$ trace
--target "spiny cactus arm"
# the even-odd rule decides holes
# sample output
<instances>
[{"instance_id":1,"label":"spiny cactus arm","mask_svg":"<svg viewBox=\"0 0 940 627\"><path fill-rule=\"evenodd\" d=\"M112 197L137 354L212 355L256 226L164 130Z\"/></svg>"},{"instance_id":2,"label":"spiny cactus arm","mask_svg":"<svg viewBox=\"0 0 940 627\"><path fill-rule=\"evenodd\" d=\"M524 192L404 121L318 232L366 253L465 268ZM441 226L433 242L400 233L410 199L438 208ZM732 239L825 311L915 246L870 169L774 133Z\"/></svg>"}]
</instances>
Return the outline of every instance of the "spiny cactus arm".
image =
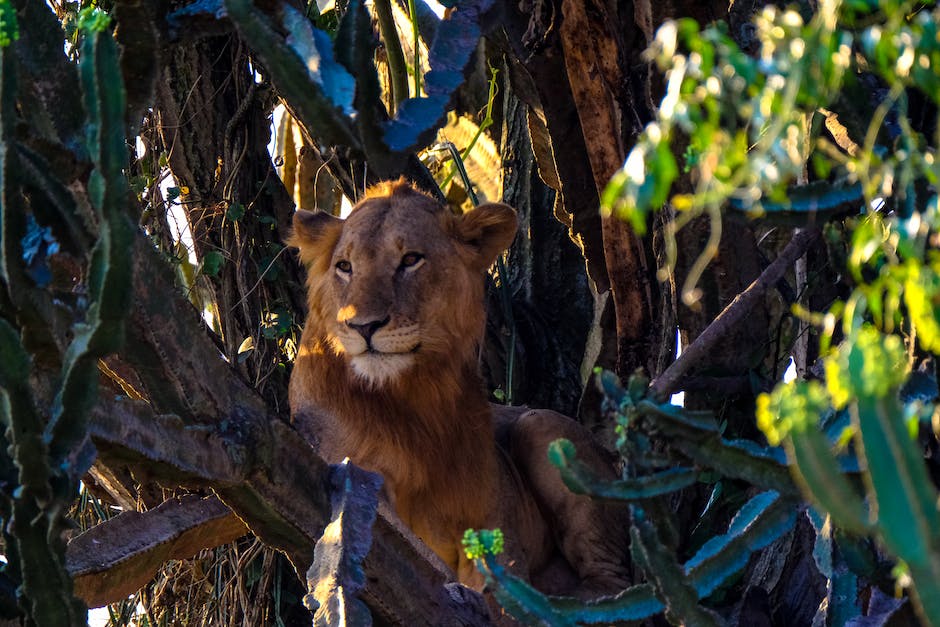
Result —
<instances>
[{"instance_id":1,"label":"spiny cactus arm","mask_svg":"<svg viewBox=\"0 0 940 627\"><path fill-rule=\"evenodd\" d=\"M570 440L560 439L549 444L548 454L550 462L558 468L567 487L573 492L611 500L640 500L671 493L696 483L700 477L700 473L692 469L684 468L675 468L649 475L623 480L611 481L602 479L584 463L577 459L575 447Z\"/></svg>"},{"instance_id":2,"label":"spiny cactus arm","mask_svg":"<svg viewBox=\"0 0 940 627\"><path fill-rule=\"evenodd\" d=\"M64 557L65 547L60 537L68 530L60 521L50 521L47 526L47 515L33 499L14 499L11 524L15 525L16 533L15 542L22 579L20 590L21 602L36 625L55 625L83 627L87 624L87 609L83 602L73 596L73 582L66 569Z\"/></svg>"},{"instance_id":3,"label":"spiny cactus arm","mask_svg":"<svg viewBox=\"0 0 940 627\"><path fill-rule=\"evenodd\" d=\"M806 487L805 492L826 511L832 514L838 525L853 533L864 535L870 531L869 517L867 508L848 479L843 473L831 451L831 444L813 425L807 428L791 430L790 435L784 442L788 454L795 463L792 467L794 474Z\"/></svg>"},{"instance_id":4,"label":"spiny cactus arm","mask_svg":"<svg viewBox=\"0 0 940 627\"><path fill-rule=\"evenodd\" d=\"M411 98L401 103L395 119L387 124L384 135L384 142L394 151L411 151L424 145L431 139L446 117L446 109L452 95L463 81L463 73L477 47L481 32L480 23L484 14L493 6L493 0L469 0L460 3L460 8L450 18L439 23L434 40L429 47L428 58L429 70L425 75L425 89L428 96Z\"/></svg>"},{"instance_id":5,"label":"spiny cactus arm","mask_svg":"<svg viewBox=\"0 0 940 627\"><path fill-rule=\"evenodd\" d=\"M767 491L757 495L745 503L733 518L725 534L711 538L684 566L700 597L704 598L712 593L731 576L744 568L751 554L771 544L794 526L797 515L801 510L801 504L797 499L784 497L774 491Z\"/></svg>"},{"instance_id":6,"label":"spiny cactus arm","mask_svg":"<svg viewBox=\"0 0 940 627\"><path fill-rule=\"evenodd\" d=\"M521 621L537 621L551 625L608 623L618 621L642 620L663 611L665 607L651 584L638 584L613 597L585 603L573 598L545 596L520 579L506 572L490 554L475 559L476 566L484 575L503 607ZM712 538L682 568L688 581L700 599L705 598L745 566L752 553L767 546L792 528L800 508L799 501L768 491L755 496L742 507L732 521L726 534Z\"/></svg>"},{"instance_id":7,"label":"spiny cactus arm","mask_svg":"<svg viewBox=\"0 0 940 627\"><path fill-rule=\"evenodd\" d=\"M58 534L65 530L57 516L43 510L51 499L50 481L52 476L45 444L42 439L42 420L35 408L30 388L30 359L19 338L19 333L4 320L0 319L0 388L7 402L0 402L0 419L6 428L7 437L13 453L13 461L19 470L19 487L12 495L12 519L7 523L17 530L14 536L6 535L8 544L12 539L13 547L8 546L8 558L22 574L22 592L30 617L38 624L85 625L85 607L71 596L72 584L64 565L64 548Z\"/></svg>"},{"instance_id":8,"label":"spiny cactus arm","mask_svg":"<svg viewBox=\"0 0 940 627\"><path fill-rule=\"evenodd\" d=\"M604 406L613 409L619 423L629 430L639 421L645 421L643 427L666 437L670 445L701 467L714 469L728 476L742 479L787 495L795 495L799 493L790 476L782 450L760 446L748 440L724 440L717 424L709 412L696 412L649 398L648 393L653 391L641 377L632 377L625 388L613 372L601 371L598 378L599 384L606 398Z\"/></svg>"},{"instance_id":9,"label":"spiny cactus arm","mask_svg":"<svg viewBox=\"0 0 940 627\"><path fill-rule=\"evenodd\" d=\"M96 167L89 179L89 193L100 222L98 240L93 251L88 273L89 304L84 322L76 325L75 335L65 354L61 387L54 401L51 418L44 431L54 463L60 466L84 438L87 428L86 416L96 400L98 374L96 365L99 358L120 348L124 338L124 320L130 307L132 267L127 263L134 236L134 228L125 212L128 198L128 189L124 173L127 158L124 121L126 100L120 69L117 46L109 30L86 33L82 46L81 77L86 109L90 118L88 145ZM75 468L70 473L77 478L88 468Z\"/></svg>"},{"instance_id":10,"label":"spiny cactus arm","mask_svg":"<svg viewBox=\"0 0 940 627\"><path fill-rule=\"evenodd\" d=\"M56 240L64 249L80 258L85 258L94 245L95 237L83 220L79 216L79 211L72 195L55 173L54 167L39 153L18 142L16 146L16 157L20 175L24 184L30 192L42 196L43 202L35 202L31 205L39 223L50 227Z\"/></svg>"},{"instance_id":11,"label":"spiny cactus arm","mask_svg":"<svg viewBox=\"0 0 940 627\"><path fill-rule=\"evenodd\" d=\"M21 266L22 260L21 241L26 232L25 213L17 200L18 190L15 184L15 161L16 155L13 149L14 127L17 115L16 98L17 85L15 60L9 47L0 48L0 139L0 220L0 278L5 283L5 287L14 301L21 300L22 290L18 288L25 284Z\"/></svg>"},{"instance_id":12,"label":"spiny cactus arm","mask_svg":"<svg viewBox=\"0 0 940 627\"><path fill-rule=\"evenodd\" d=\"M34 290L35 284L26 271L23 242L29 231L26 208L24 204L21 183L24 167L20 161L13 130L17 119L17 92L16 61L10 46L0 48L0 285L0 289L5 292L0 298L0 311L10 320L16 319L35 354L46 353L58 360L60 351L48 331L70 315L59 308L54 307L49 292ZM42 212L33 207L34 214Z\"/></svg>"},{"instance_id":13,"label":"spiny cactus arm","mask_svg":"<svg viewBox=\"0 0 940 627\"><path fill-rule=\"evenodd\" d=\"M807 220L807 214L812 214L813 221L820 224L830 217L848 212L858 213L864 209L864 196L861 183L816 181L811 183L789 187L785 194L786 202L780 203L761 199L758 206L752 201L733 197L729 199L730 206L737 210L748 212L759 217L768 214L774 220L785 217L795 220L799 219L805 224Z\"/></svg>"},{"instance_id":14,"label":"spiny cactus arm","mask_svg":"<svg viewBox=\"0 0 940 627\"><path fill-rule=\"evenodd\" d=\"M862 610L858 596L858 577L847 565L842 556L834 536L834 529L831 516L823 516L811 509L806 512L817 534L813 550L813 556L818 570L827 580L827 600L819 606L814 620L822 624L844 627L850 621L862 615Z\"/></svg>"},{"instance_id":15,"label":"spiny cactus arm","mask_svg":"<svg viewBox=\"0 0 940 627\"><path fill-rule=\"evenodd\" d=\"M371 16L362 0L350 0L336 35L334 49L337 61L356 78L355 107L356 111L355 128L364 150L364 158L368 165L365 173L367 182L398 177L403 174L426 192L436 195L443 201L439 187L427 169L413 153L398 151L390 148L383 139L385 125L388 120L388 114L382 101L381 89L375 67L373 51L376 45Z\"/></svg>"},{"instance_id":16,"label":"spiny cactus arm","mask_svg":"<svg viewBox=\"0 0 940 627\"><path fill-rule=\"evenodd\" d=\"M655 403L644 399L637 404L636 409L640 414L654 418L653 428L669 439L670 446L678 450L701 467L714 469L727 476L742 479L754 484L789 495L797 495L798 491L791 478L787 466L779 461L771 450L761 450L755 445L722 439L714 421L703 419L672 405Z\"/></svg>"},{"instance_id":17,"label":"spiny cactus arm","mask_svg":"<svg viewBox=\"0 0 940 627\"><path fill-rule=\"evenodd\" d=\"M57 508L45 511L54 498L51 488L53 470L49 465L46 445L42 438L43 420L36 408L30 385L30 358L21 341L20 333L6 321L15 317L28 330L40 319L29 297L30 284L24 271L22 239L26 231L26 212L19 201L20 190L16 180L15 152L12 146L13 130L16 119L16 92L15 63L11 46L0 46L0 195L0 275L9 298L4 297L4 318L0 318L0 389L5 398L0 404L0 421L5 427L12 460L4 456L5 469L11 472L10 461L15 465L18 476L4 492L4 535L9 571L21 585L18 592L20 606L36 624L84 625L86 621L85 607L71 595L72 585L64 566L63 524Z\"/></svg>"},{"instance_id":18,"label":"spiny cactus arm","mask_svg":"<svg viewBox=\"0 0 940 627\"><path fill-rule=\"evenodd\" d=\"M16 9L20 27L20 38L13 46L19 67L23 73L24 101L30 104L23 109L24 116L30 121L30 128L43 130L47 136L77 154L84 152L82 144L85 120L82 107L76 96L80 92L78 76L74 64L69 61L64 52L62 27L52 8L46 3L38 3L31 0L10 0Z\"/></svg>"},{"instance_id":19,"label":"spiny cactus arm","mask_svg":"<svg viewBox=\"0 0 940 627\"><path fill-rule=\"evenodd\" d=\"M0 403L0 420L5 426L20 487L7 496L4 512L8 520L4 526L9 568L20 576L21 606L37 624L85 625L85 607L71 595L72 585L64 566L64 548L59 535L63 530L57 514L43 511L52 498L50 481L52 476L46 445L42 438L43 421L36 408L30 389L30 359L20 340L20 334L4 319L0 319L0 363L0 386L7 401ZM13 128L16 118L16 82L12 49L8 46L0 49L0 199L0 275L21 320L30 327L38 317L28 299L28 281L23 270L22 239L25 233L25 211L18 200L20 192L15 179L15 152L12 146ZM3 312L12 319L14 312Z\"/></svg>"},{"instance_id":20,"label":"spiny cactus arm","mask_svg":"<svg viewBox=\"0 0 940 627\"><path fill-rule=\"evenodd\" d=\"M371 168L376 168L380 176L387 177L393 174L394 164L401 161L401 157L392 155L382 139L382 124L388 119L381 95L381 88L375 68L373 50L376 43L370 13L362 0L350 0L338 30L334 45L337 60L348 72L356 77L355 107L357 112L355 126ZM405 97L407 97L407 84L405 83Z\"/></svg>"},{"instance_id":21,"label":"spiny cactus arm","mask_svg":"<svg viewBox=\"0 0 940 627\"><path fill-rule=\"evenodd\" d=\"M117 23L115 37L121 49L121 69L127 95L125 121L134 136L138 130L141 120L153 101L153 94L161 67L159 55L159 48L161 44L158 22L163 19L156 16L160 6L155 3L143 2L136 0L118 0L114 5L112 14Z\"/></svg>"},{"instance_id":22,"label":"spiny cactus arm","mask_svg":"<svg viewBox=\"0 0 940 627\"><path fill-rule=\"evenodd\" d=\"M694 586L676 560L674 553L661 543L655 526L641 507L634 505L630 507L632 522L630 531L631 539L631 553L635 561L644 571L647 579L653 583L657 596L663 601L666 618L673 624L693 624L708 627L716 627L723 624L717 616L698 604L699 597Z\"/></svg>"},{"instance_id":23,"label":"spiny cactus arm","mask_svg":"<svg viewBox=\"0 0 940 627\"><path fill-rule=\"evenodd\" d=\"M857 425L856 438L866 462L872 490L877 507L878 529L888 548L908 564L914 584L914 598L921 620L928 625L940 624L940 540L936 531L940 528L940 515L937 510L937 492L930 481L922 458L908 434L900 404L894 390L880 398L863 394L849 407L853 422Z\"/></svg>"},{"instance_id":24,"label":"spiny cactus arm","mask_svg":"<svg viewBox=\"0 0 940 627\"><path fill-rule=\"evenodd\" d=\"M483 553L473 558L478 569L483 574L488 586L502 607L512 616L524 624L565 627L573 627L578 624L573 616L554 599L547 597L523 580L507 572L504 567L497 562L495 556L490 553ZM569 605L577 602L573 599L566 599ZM651 589L649 595L652 599Z\"/></svg>"},{"instance_id":25,"label":"spiny cactus arm","mask_svg":"<svg viewBox=\"0 0 940 627\"><path fill-rule=\"evenodd\" d=\"M12 450L14 460L19 470L19 484L29 493L27 497L46 501L49 497L49 486L51 471L47 463L45 444L42 439L42 418L36 409L29 384L30 358L21 342L19 333L8 323L0 317L0 353L3 357L0 361L0 388L8 402L0 409Z\"/></svg>"},{"instance_id":26,"label":"spiny cactus arm","mask_svg":"<svg viewBox=\"0 0 940 627\"><path fill-rule=\"evenodd\" d=\"M664 605L656 596L653 586L649 584L641 584L633 586L615 596L585 603L572 597L550 597L543 594L521 579L509 573L489 554L475 560L477 568L483 573L488 585L504 609L518 620L534 624L555 625L603 624L619 621L638 621L655 615L663 611Z\"/></svg>"}]
</instances>

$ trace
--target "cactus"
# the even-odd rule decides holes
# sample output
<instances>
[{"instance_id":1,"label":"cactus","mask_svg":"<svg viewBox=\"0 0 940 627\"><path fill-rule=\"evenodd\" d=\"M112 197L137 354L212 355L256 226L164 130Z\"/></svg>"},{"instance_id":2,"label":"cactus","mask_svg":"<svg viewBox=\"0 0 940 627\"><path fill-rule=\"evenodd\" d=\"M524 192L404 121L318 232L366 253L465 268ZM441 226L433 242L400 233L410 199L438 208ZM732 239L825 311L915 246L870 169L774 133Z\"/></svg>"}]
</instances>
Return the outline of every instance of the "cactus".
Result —
<instances>
[{"instance_id":1,"label":"cactus","mask_svg":"<svg viewBox=\"0 0 940 627\"><path fill-rule=\"evenodd\" d=\"M745 566L751 554L765 547L792 528L799 510L798 492L776 450L722 439L717 425L708 413L689 411L650 399L646 380L635 376L624 389L613 374L601 372L598 380L605 393L605 404L613 411L620 425L622 448L628 448L628 440L634 440L633 449L626 456L632 477L616 481L602 480L579 461L571 441L557 440L550 445L548 455L570 489L600 499L628 501L632 512L631 536L633 556L650 583L636 585L613 598L584 604L572 599L550 599L507 572L486 552L474 559L504 608L520 620L562 625L643 619L664 611L671 620L696 624L721 624L720 619L700 603ZM757 485L776 488L756 495L741 507L725 534L711 538L683 565L661 541L658 536L666 521L658 519L663 508L645 506L657 497L673 493L707 477L702 468L749 480ZM676 467L666 470L647 470L658 465L637 436L640 428L669 436L670 446L694 460L700 469Z\"/></svg>"},{"instance_id":2,"label":"cactus","mask_svg":"<svg viewBox=\"0 0 940 627\"><path fill-rule=\"evenodd\" d=\"M794 472L802 479L807 495L831 515L834 524L856 533L873 533L882 540L887 548L907 565L913 582L912 597L924 625L934 625L940 616L940 538L936 531L940 526L940 514L937 510L938 493L930 481L921 455L916 449L904 420L904 409L898 397L898 389L906 375L904 350L897 336L884 336L872 327L863 326L846 340L835 353L826 359L827 389L816 383L796 383L780 386L770 395L763 395L759 401L759 421L769 439L783 440L794 465ZM852 419L856 451L864 463L863 479L871 511L867 511L849 480L839 471L830 446L817 431L817 418L829 403L838 407L847 406Z\"/></svg>"},{"instance_id":3,"label":"cactus","mask_svg":"<svg viewBox=\"0 0 940 627\"><path fill-rule=\"evenodd\" d=\"M126 261L135 230L126 213L127 187L124 175L126 157L124 119L125 101L116 45L105 21L99 14L89 13L86 20L80 72L89 120L87 146L95 167L89 180L89 192L98 226L87 274L88 307L76 315L85 319L74 325L72 337L62 356L62 372L49 416L42 415L30 388L31 359L19 336L31 337L31 325L48 325L50 310L24 270L27 215L19 197L24 186L51 201L31 218L52 224L73 253L88 255L92 237L63 183L57 179L41 157L16 144L12 132L16 86L10 48L0 49L0 136L0 219L2 223L2 278L10 298L1 300L0 341L4 357L0 380L4 398L2 417L13 457L0 459L0 470L7 472L15 465L19 487L7 495L3 507L9 564L4 572L20 585L21 608L34 624L85 625L86 608L72 596L72 583L64 564L65 511L77 493L78 480L90 464L93 452L87 445L87 418L97 393L97 359L119 348L123 337L123 320L129 306L130 270ZM6 319L24 321L19 332Z\"/></svg>"},{"instance_id":4,"label":"cactus","mask_svg":"<svg viewBox=\"0 0 940 627\"><path fill-rule=\"evenodd\" d=\"M622 480L613 482L599 479L591 469L577 459L574 446L569 440L560 439L551 443L548 450L549 459L561 472L562 478L568 488L573 492L604 499L633 501L667 494L689 486L700 480L702 474L690 468L675 468L645 476Z\"/></svg>"},{"instance_id":5,"label":"cactus","mask_svg":"<svg viewBox=\"0 0 940 627\"><path fill-rule=\"evenodd\" d=\"M701 467L712 469L725 476L741 479L788 496L795 495L799 492L791 479L781 450L771 447L762 447L750 441L723 439L715 419L709 412L691 411L666 403L658 402L646 394L648 381L633 376L624 389L613 373L602 371L597 379L605 397L605 404L613 412L623 433L635 433L640 425L648 425L649 429L669 439L672 446Z\"/></svg>"},{"instance_id":6,"label":"cactus","mask_svg":"<svg viewBox=\"0 0 940 627\"><path fill-rule=\"evenodd\" d=\"M793 214L797 216L802 215L805 223L805 215L812 213L816 218L832 216L840 212L844 213L848 212L857 213L864 204L864 196L861 184L857 183L816 181L808 184L792 186L786 191L786 202L774 202L764 199L757 206L751 201L739 198L729 198L729 204L733 209L761 214Z\"/></svg>"},{"instance_id":7,"label":"cactus","mask_svg":"<svg viewBox=\"0 0 940 627\"><path fill-rule=\"evenodd\" d=\"M247 0L225 0L224 6L239 32L268 71L278 88L292 104L298 119L308 128L317 128L320 139L330 145L348 147L357 159L366 160L381 177L394 176L410 166L408 152L431 139L446 117L446 108L453 93L463 81L463 71L476 47L480 36L479 21L493 0L478 0L462 4L461 9L451 19L441 23L429 48L429 70L424 77L425 97L404 98L400 92L407 94L407 85L398 87L394 100L401 102L394 119L388 120L380 99L380 91L372 56L374 45L371 21L363 3L353 0L348 4L331 50L326 35L316 30L299 13L288 7L283 10L283 27L290 33L287 38L281 36L271 18ZM314 75L307 69L313 65L319 68Z\"/></svg>"},{"instance_id":8,"label":"cactus","mask_svg":"<svg viewBox=\"0 0 940 627\"><path fill-rule=\"evenodd\" d=\"M4 490L3 517L8 564L4 568L4 575L21 588L20 611L25 611L37 624L85 624L85 607L71 596L71 582L64 568L64 545L60 537L64 526L52 489L53 473L43 435L44 421L38 410L29 385L30 359L18 332L6 320L18 314L32 325L38 315L30 305L28 298L29 281L22 265L21 243L26 229L26 216L18 197L16 155L13 140L16 80L11 47L0 47L0 210L0 232L2 236L2 277L5 289L0 326L0 352L3 356L0 377L3 400L0 404L0 419L3 423L11 457L4 452L2 462L5 477L13 479L12 485ZM14 14L7 14L4 19L15 19Z\"/></svg>"},{"instance_id":9,"label":"cactus","mask_svg":"<svg viewBox=\"0 0 940 627\"><path fill-rule=\"evenodd\" d=\"M656 584L637 584L614 597L583 603L571 598L547 597L520 579L508 573L489 551L474 559L477 566L503 607L520 621L550 625L578 625L643 619L664 611L680 620L691 621L711 616L698 603L744 567L752 553L765 547L793 527L799 508L793 500L771 491L756 495L741 508L730 524L727 533L710 539L685 565L677 563L655 536L658 527L643 509L632 505L633 521L631 531L634 555L649 576L655 577ZM664 572L674 581L667 583ZM691 624L707 624L699 621Z\"/></svg>"},{"instance_id":10,"label":"cactus","mask_svg":"<svg viewBox=\"0 0 940 627\"><path fill-rule=\"evenodd\" d=\"M314 79L308 70L308 62L315 61L339 77L346 71L332 60L332 55L319 49L292 48L282 36L277 33L269 18L248 0L226 0L225 5L229 16L235 24L245 41L252 42L254 52L272 75L274 81L296 109L297 116L308 128L315 124L324 132L323 139L331 145L342 145L356 150L361 149L360 142L355 133L351 122L342 109L346 102L346 89L341 90L341 94L327 92L324 85ZM324 55L312 58L303 58L301 53L309 55ZM301 28L312 30L312 26L306 25ZM346 81L340 78L339 83L343 85Z\"/></svg>"},{"instance_id":11,"label":"cactus","mask_svg":"<svg viewBox=\"0 0 940 627\"><path fill-rule=\"evenodd\" d=\"M822 516L811 509L808 513L816 532L816 538L813 554L817 568L827 579L827 594L826 601L820 605L816 619L836 627L841 627L862 614L856 592L859 578L847 565L839 546L834 537L834 530L830 516Z\"/></svg>"},{"instance_id":12,"label":"cactus","mask_svg":"<svg viewBox=\"0 0 940 627\"><path fill-rule=\"evenodd\" d=\"M453 93L463 83L463 72L477 46L481 34L480 21L483 15L493 5L493 0L474 0L461 2L459 11L439 24L433 42L429 45L428 58L429 70L425 75L425 90L428 96L410 98L401 103L396 118L387 124L384 135L384 142L394 151L409 151L428 142L446 118L446 109Z\"/></svg>"},{"instance_id":13,"label":"cactus","mask_svg":"<svg viewBox=\"0 0 940 627\"><path fill-rule=\"evenodd\" d=\"M817 428L817 420L829 410L828 397L819 382L796 382L789 386L778 387L773 394L759 396L757 404L757 423L772 444L784 443L789 457L795 461L796 478L805 486L812 499L825 511L832 512L844 529L861 534L868 532L868 512L856 489L842 472L836 459L831 452L831 444ZM784 430L790 437L782 438ZM780 421L786 421L784 425L776 426Z\"/></svg>"},{"instance_id":14,"label":"cactus","mask_svg":"<svg viewBox=\"0 0 940 627\"><path fill-rule=\"evenodd\" d=\"M92 253L88 276L90 302L84 322L77 326L74 338L65 353L61 388L54 401L52 415L44 433L55 463L63 462L81 442L87 430L85 417L96 399L97 359L119 349L123 341L123 320L129 308L131 273L127 260L135 231L125 211L129 191L123 172L126 160L124 119L125 97L116 44L110 32L100 28L89 32L83 43L80 69L86 109L90 117L88 147L96 165L89 181L89 192L100 223L98 240ZM71 472L77 480L88 468L74 468Z\"/></svg>"}]
</instances>

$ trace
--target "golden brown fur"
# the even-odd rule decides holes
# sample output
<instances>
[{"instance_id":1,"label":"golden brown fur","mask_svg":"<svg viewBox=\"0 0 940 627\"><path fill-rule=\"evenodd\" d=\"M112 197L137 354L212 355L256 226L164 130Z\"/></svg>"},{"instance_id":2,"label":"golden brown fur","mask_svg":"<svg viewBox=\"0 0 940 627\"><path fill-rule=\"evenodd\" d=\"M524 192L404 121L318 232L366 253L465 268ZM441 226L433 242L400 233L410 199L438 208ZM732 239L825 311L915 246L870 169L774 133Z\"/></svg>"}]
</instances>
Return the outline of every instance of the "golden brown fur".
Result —
<instances>
[{"instance_id":1,"label":"golden brown fur","mask_svg":"<svg viewBox=\"0 0 940 627\"><path fill-rule=\"evenodd\" d=\"M401 180L372 188L346 221L300 210L295 216L293 241L308 272L308 316L290 385L292 420L331 463L348 456L357 464L384 475L387 495L401 519L468 583L477 587L482 583L462 554L459 543L465 528L501 527L507 537L507 556L519 573L538 579L545 568L562 561L593 588L611 589L627 583L620 515L568 492L544 456L548 443L559 436L575 440L582 456L599 468L605 466L600 453L577 423L557 414L512 408L494 409L487 401L477 366L479 345L484 329L484 272L511 242L517 228L514 212L503 204L487 204L458 217ZM558 590L559 581L543 581L545 588Z\"/></svg>"}]
</instances>

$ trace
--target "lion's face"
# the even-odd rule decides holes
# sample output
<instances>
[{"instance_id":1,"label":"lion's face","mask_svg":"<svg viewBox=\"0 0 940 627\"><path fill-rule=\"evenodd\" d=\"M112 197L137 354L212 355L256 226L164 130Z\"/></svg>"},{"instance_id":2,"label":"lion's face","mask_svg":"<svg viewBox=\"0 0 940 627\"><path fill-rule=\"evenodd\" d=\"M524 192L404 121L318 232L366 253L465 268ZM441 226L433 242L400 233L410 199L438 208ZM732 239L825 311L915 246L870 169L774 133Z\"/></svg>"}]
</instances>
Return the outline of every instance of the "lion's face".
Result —
<instances>
[{"instance_id":1,"label":"lion's face","mask_svg":"<svg viewBox=\"0 0 940 627\"><path fill-rule=\"evenodd\" d=\"M432 199L401 182L386 185L359 203L346 221L320 213L300 211L295 215L293 244L298 245L309 272L310 309L308 323L316 325L320 336L336 354L343 356L354 375L375 387L386 386L421 366L444 361L475 359L475 352L483 327L483 272L512 240L516 226L515 214L505 205L484 205L463 216L454 216Z\"/></svg>"}]
</instances>

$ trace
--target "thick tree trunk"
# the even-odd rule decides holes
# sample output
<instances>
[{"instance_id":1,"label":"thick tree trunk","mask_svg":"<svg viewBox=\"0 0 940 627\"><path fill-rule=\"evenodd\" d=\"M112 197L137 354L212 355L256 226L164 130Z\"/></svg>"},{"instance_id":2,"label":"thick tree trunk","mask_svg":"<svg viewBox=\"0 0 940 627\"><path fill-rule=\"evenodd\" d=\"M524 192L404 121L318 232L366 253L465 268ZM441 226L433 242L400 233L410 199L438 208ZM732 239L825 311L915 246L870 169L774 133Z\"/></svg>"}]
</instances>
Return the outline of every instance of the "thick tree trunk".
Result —
<instances>
[{"instance_id":1,"label":"thick tree trunk","mask_svg":"<svg viewBox=\"0 0 940 627\"><path fill-rule=\"evenodd\" d=\"M576 414L583 384L580 367L593 314L593 299L580 252L568 235L568 229L553 216L556 193L540 179L529 135L529 109L517 98L508 81L503 84L503 127L501 149L504 178L504 200L517 210L520 224L519 234L508 258L514 301L513 313L517 335L517 380L521 385L516 394L518 404L552 409L568 415ZM491 303L490 312L500 310Z\"/></svg>"},{"instance_id":2,"label":"thick tree trunk","mask_svg":"<svg viewBox=\"0 0 940 627\"><path fill-rule=\"evenodd\" d=\"M214 297L225 355L266 398L277 405L285 399L288 373L280 366L284 340L296 334L305 304L302 275L282 242L288 232L294 205L275 171L267 147L270 137L270 114L273 103L269 87L256 81L250 70L248 52L237 37L225 35L174 47L159 81L157 105L159 128L171 171L182 193L180 197L191 229L196 256L204 266L196 285L209 287ZM247 359L240 358L239 349L248 337L254 346ZM217 272L210 271L207 261L221 256Z\"/></svg>"}]
</instances>

